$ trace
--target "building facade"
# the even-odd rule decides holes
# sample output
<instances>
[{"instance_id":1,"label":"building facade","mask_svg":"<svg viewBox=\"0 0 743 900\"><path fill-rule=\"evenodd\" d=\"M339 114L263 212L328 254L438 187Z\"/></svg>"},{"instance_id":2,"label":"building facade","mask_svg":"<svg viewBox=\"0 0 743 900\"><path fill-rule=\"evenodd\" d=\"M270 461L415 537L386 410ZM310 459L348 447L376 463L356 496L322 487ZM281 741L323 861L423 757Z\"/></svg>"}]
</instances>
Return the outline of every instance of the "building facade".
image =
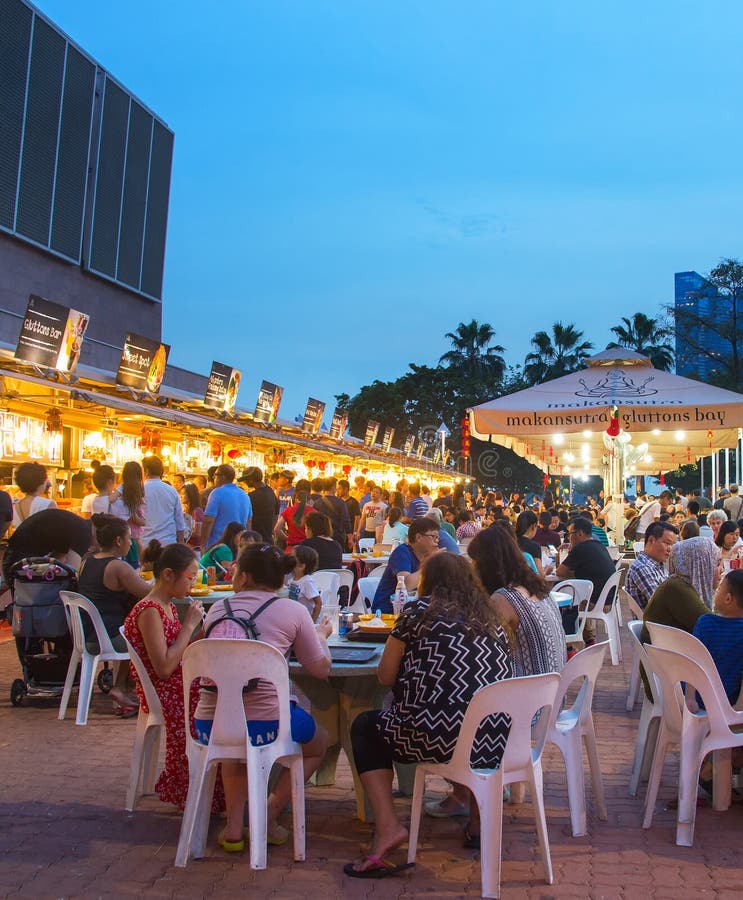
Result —
<instances>
[{"instance_id":1,"label":"building facade","mask_svg":"<svg viewBox=\"0 0 743 900\"><path fill-rule=\"evenodd\" d=\"M700 274L694 271L674 273L674 305L676 310L688 312L688 316L677 316L675 348L676 352L676 372L680 375L704 381L721 372L715 362L715 358L722 358L730 349L717 332L700 324L700 320L708 319L715 320L721 311L720 306L723 300L716 287ZM689 330L692 326L694 331L693 347L689 339ZM707 352L700 352L700 346Z\"/></svg>"}]
</instances>

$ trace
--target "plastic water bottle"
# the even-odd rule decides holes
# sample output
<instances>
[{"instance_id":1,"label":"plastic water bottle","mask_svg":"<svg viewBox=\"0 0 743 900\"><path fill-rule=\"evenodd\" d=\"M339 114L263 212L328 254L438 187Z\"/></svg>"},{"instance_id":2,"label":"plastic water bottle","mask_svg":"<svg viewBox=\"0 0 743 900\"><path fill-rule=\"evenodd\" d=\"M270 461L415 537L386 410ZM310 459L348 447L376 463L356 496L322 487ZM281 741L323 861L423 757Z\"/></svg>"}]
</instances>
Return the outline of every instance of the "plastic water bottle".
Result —
<instances>
[{"instance_id":1,"label":"plastic water bottle","mask_svg":"<svg viewBox=\"0 0 743 900\"><path fill-rule=\"evenodd\" d=\"M400 604L402 608L408 600L408 592L406 587L404 574L399 574L397 577L397 583L395 595L395 598Z\"/></svg>"}]
</instances>

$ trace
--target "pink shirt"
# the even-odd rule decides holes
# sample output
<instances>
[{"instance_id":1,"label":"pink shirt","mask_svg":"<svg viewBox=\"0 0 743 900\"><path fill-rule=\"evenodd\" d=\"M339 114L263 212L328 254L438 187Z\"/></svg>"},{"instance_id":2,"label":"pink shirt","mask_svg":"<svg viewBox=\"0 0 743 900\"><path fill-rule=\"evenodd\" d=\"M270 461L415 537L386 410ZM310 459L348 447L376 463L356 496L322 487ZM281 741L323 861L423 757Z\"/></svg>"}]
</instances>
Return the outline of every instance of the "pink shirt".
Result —
<instances>
[{"instance_id":1,"label":"pink shirt","mask_svg":"<svg viewBox=\"0 0 743 900\"><path fill-rule=\"evenodd\" d=\"M301 665L309 666L327 655L307 609L301 604L287 598L278 598L256 618L256 625L261 641L270 644L287 657L292 647ZM277 720L278 716L275 691L270 684L261 682L254 691L244 694L246 718L250 720ZM234 615L238 617L247 617L275 594L263 591L245 591L228 598ZM227 639L247 639L243 628L234 622L226 621L216 626L208 637ZM195 717L199 719L213 719L217 696L214 692L201 690ZM227 613L221 598L213 604L205 618L204 629Z\"/></svg>"}]
</instances>

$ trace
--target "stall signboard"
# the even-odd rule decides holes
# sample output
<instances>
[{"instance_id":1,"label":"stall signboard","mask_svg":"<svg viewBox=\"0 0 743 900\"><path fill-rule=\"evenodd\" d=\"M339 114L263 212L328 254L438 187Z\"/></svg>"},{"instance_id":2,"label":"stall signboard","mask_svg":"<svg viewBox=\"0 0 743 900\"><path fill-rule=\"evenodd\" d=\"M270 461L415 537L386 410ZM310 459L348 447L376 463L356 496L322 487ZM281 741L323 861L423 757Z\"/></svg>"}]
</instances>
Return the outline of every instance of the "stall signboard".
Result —
<instances>
[{"instance_id":1,"label":"stall signboard","mask_svg":"<svg viewBox=\"0 0 743 900\"><path fill-rule=\"evenodd\" d=\"M395 429L391 427L386 427L383 434L382 445L382 450L385 452L390 452L391 446L395 431Z\"/></svg>"},{"instance_id":2,"label":"stall signboard","mask_svg":"<svg viewBox=\"0 0 743 900\"><path fill-rule=\"evenodd\" d=\"M406 439L403 449L403 453L409 457L412 453L415 441L415 435L411 434Z\"/></svg>"},{"instance_id":3,"label":"stall signboard","mask_svg":"<svg viewBox=\"0 0 743 900\"><path fill-rule=\"evenodd\" d=\"M277 419L284 388L264 380L261 385L258 395L254 416L256 421L268 424L273 424Z\"/></svg>"},{"instance_id":4,"label":"stall signboard","mask_svg":"<svg viewBox=\"0 0 743 900\"><path fill-rule=\"evenodd\" d=\"M440 462L441 458L441 451L440 449L436 449L434 453L433 463L436 465Z\"/></svg>"},{"instance_id":5,"label":"stall signboard","mask_svg":"<svg viewBox=\"0 0 743 900\"><path fill-rule=\"evenodd\" d=\"M235 406L241 379L241 371L215 361L214 360L212 367L205 395L204 402L207 407L225 412L232 412Z\"/></svg>"},{"instance_id":6,"label":"stall signboard","mask_svg":"<svg viewBox=\"0 0 743 900\"><path fill-rule=\"evenodd\" d=\"M302 430L315 435L319 432L326 405L325 403L314 398L310 397L305 411L302 426Z\"/></svg>"},{"instance_id":7,"label":"stall signboard","mask_svg":"<svg viewBox=\"0 0 743 900\"><path fill-rule=\"evenodd\" d=\"M442 465L447 467L450 456L450 450L446 449L443 455L442 464Z\"/></svg>"},{"instance_id":8,"label":"stall signboard","mask_svg":"<svg viewBox=\"0 0 743 900\"><path fill-rule=\"evenodd\" d=\"M376 442L380 426L379 422L372 420L368 420L364 441L365 446L372 447Z\"/></svg>"},{"instance_id":9,"label":"stall signboard","mask_svg":"<svg viewBox=\"0 0 743 900\"><path fill-rule=\"evenodd\" d=\"M420 440L419 443L418 450L416 455L418 460L421 460L423 456L425 448L425 444L423 440Z\"/></svg>"},{"instance_id":10,"label":"stall signboard","mask_svg":"<svg viewBox=\"0 0 743 900\"><path fill-rule=\"evenodd\" d=\"M340 440L342 439L347 427L348 414L344 411L336 408L331 421L329 435L331 439Z\"/></svg>"},{"instance_id":11,"label":"stall signboard","mask_svg":"<svg viewBox=\"0 0 743 900\"><path fill-rule=\"evenodd\" d=\"M159 391L165 372L170 346L134 333L129 332L126 336L116 377L116 383L154 394Z\"/></svg>"},{"instance_id":12,"label":"stall signboard","mask_svg":"<svg viewBox=\"0 0 743 900\"><path fill-rule=\"evenodd\" d=\"M18 341L15 356L21 360L54 369L61 372L73 372L79 359L85 332L89 322L88 315L53 302L34 294L30 296Z\"/></svg>"}]
</instances>

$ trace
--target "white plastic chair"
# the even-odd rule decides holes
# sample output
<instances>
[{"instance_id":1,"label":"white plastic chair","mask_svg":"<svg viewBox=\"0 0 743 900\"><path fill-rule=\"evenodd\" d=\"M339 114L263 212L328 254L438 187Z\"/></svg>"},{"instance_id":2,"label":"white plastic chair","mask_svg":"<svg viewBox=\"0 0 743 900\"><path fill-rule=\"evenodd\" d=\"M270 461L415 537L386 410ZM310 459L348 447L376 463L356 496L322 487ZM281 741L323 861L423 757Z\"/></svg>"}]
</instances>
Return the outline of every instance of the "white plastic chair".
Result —
<instances>
[{"instance_id":1,"label":"white plastic chair","mask_svg":"<svg viewBox=\"0 0 743 900\"><path fill-rule=\"evenodd\" d=\"M301 746L291 739L288 665L285 658L276 648L259 641L215 639L209 638L190 645L182 656L187 753L189 766L189 787L175 861L176 867L185 867L189 857L200 858L204 855L218 761L224 760L247 761L250 850L250 867L265 870L267 861L267 803L268 781L272 766L277 761L291 770L294 860L300 861L305 859L305 816L303 759ZM259 678L275 686L279 713L278 735L275 741L255 747L248 738L242 689L252 678ZM209 745L202 745L191 736L189 718L189 696L191 683L202 676L210 679L217 685L217 703Z\"/></svg>"},{"instance_id":2,"label":"white plastic chair","mask_svg":"<svg viewBox=\"0 0 743 900\"><path fill-rule=\"evenodd\" d=\"M129 785L127 791L124 809L129 812L133 811L139 798L144 795L153 793L157 771L160 743L165 731L165 722L161 704L146 668L135 649L127 639L122 625L119 631L126 644L131 662L135 670L144 694L149 712L144 711L143 705L140 705L132 754Z\"/></svg>"},{"instance_id":3,"label":"white plastic chair","mask_svg":"<svg viewBox=\"0 0 743 900\"><path fill-rule=\"evenodd\" d=\"M321 593L321 601L323 606L334 606L338 605L338 592L340 584L340 577L334 572L330 572L326 570L318 570L311 575Z\"/></svg>"},{"instance_id":4,"label":"white plastic chair","mask_svg":"<svg viewBox=\"0 0 743 900\"><path fill-rule=\"evenodd\" d=\"M373 551L376 542L375 538L362 538L358 540L359 552L368 551Z\"/></svg>"},{"instance_id":5,"label":"white plastic chair","mask_svg":"<svg viewBox=\"0 0 743 900\"><path fill-rule=\"evenodd\" d=\"M552 590L572 594L573 600L570 609L579 608L574 631L570 634L566 634L565 639L567 644L583 643L583 630L587 613L587 608L593 589L593 583L586 579L566 579L556 584Z\"/></svg>"},{"instance_id":6,"label":"white plastic chair","mask_svg":"<svg viewBox=\"0 0 743 900\"><path fill-rule=\"evenodd\" d=\"M634 649L631 666L629 683L626 701L626 711L632 711L637 700L638 695L641 690L640 665L639 655L636 648L637 644L633 644ZM644 617L644 613L632 596L628 593L624 587L619 587L618 592L619 596L618 607L621 608L621 600L625 599L628 605L632 618L628 623L628 627L631 625L633 620L639 620L641 624Z\"/></svg>"},{"instance_id":7,"label":"white plastic chair","mask_svg":"<svg viewBox=\"0 0 743 900\"><path fill-rule=\"evenodd\" d=\"M743 732L734 732L733 728L743 728L743 712L734 710L728 700L717 669L676 651L650 645L647 652L662 686L665 720L670 708L680 719L680 756L678 786L678 810L676 844L680 846L693 846L698 778L703 760L708 753L723 750L728 751L727 758L729 773L729 749L743 746ZM716 809L726 809L730 802L730 776L721 779L723 765L715 765L713 776L713 804ZM644 827L649 827L654 805L662 767L661 753L656 752L651 780L656 789L652 796L649 785ZM692 711L682 695L682 685L687 685L701 695L705 711Z\"/></svg>"},{"instance_id":8,"label":"white plastic chair","mask_svg":"<svg viewBox=\"0 0 743 900\"><path fill-rule=\"evenodd\" d=\"M115 650L97 609L91 601L78 593L62 590L60 594L67 614L73 641L73 648L67 672L58 715L59 720L64 720L78 666L80 664L80 674L76 720L76 725L86 725L94 683L95 674L99 663L105 661L120 662L129 661L129 655ZM99 648L98 654L92 654L87 650L81 610L88 614L94 628Z\"/></svg>"},{"instance_id":9,"label":"white plastic chair","mask_svg":"<svg viewBox=\"0 0 743 900\"><path fill-rule=\"evenodd\" d=\"M653 754L657 739L658 730L663 711L661 692L650 661L640 637L644 623L638 620L628 622L628 629L633 646L637 663L638 681L642 695L642 704L635 747L635 751L629 791L630 795L636 796L640 781L648 777ZM648 698L639 675L639 665L641 664L646 674L652 698Z\"/></svg>"},{"instance_id":10,"label":"white plastic chair","mask_svg":"<svg viewBox=\"0 0 743 900\"><path fill-rule=\"evenodd\" d=\"M610 576L603 588L599 597L593 607L587 610L586 619L602 622L609 641L612 665L619 665L622 659L621 645L619 627L619 620L617 612L618 596L618 588L620 583L621 573L617 571ZM607 610L603 609L608 601L609 605ZM612 596L609 602L610 593Z\"/></svg>"},{"instance_id":11,"label":"white plastic chair","mask_svg":"<svg viewBox=\"0 0 743 900\"><path fill-rule=\"evenodd\" d=\"M356 604L363 602L364 606L363 612L368 611L371 607L379 584L382 579L375 576L369 576L364 578L359 579L358 584L359 591Z\"/></svg>"},{"instance_id":12,"label":"white plastic chair","mask_svg":"<svg viewBox=\"0 0 743 900\"><path fill-rule=\"evenodd\" d=\"M449 763L419 763L416 773L410 820L408 863L415 862L426 775L436 775L466 786L472 791L480 811L481 823L481 845L482 897L493 898L500 897L503 802L503 788L512 782L525 781L529 783L546 882L552 885L553 876L544 808L541 756L560 681L559 674L549 673L509 679L480 688L471 699L462 724L454 753ZM512 721L500 766L496 769L471 769L470 756L477 729L485 717L504 712ZM536 742L532 745L532 719L540 708L545 708L534 729Z\"/></svg>"},{"instance_id":13,"label":"white plastic chair","mask_svg":"<svg viewBox=\"0 0 743 900\"><path fill-rule=\"evenodd\" d=\"M560 674L560 686L546 740L557 745L565 761L571 822L573 837L587 834L584 770L583 765L583 743L587 753L598 817L605 822L607 814L601 770L592 715L592 702L596 680L603 663L608 642L603 642L582 650L566 663ZM561 706L572 683L580 678L582 683L571 707L560 711Z\"/></svg>"},{"instance_id":14,"label":"white plastic chair","mask_svg":"<svg viewBox=\"0 0 743 900\"><path fill-rule=\"evenodd\" d=\"M339 584L338 593L344 586L348 588L348 593L349 599L353 589L354 579L354 574L350 569L344 568L339 569L324 569L319 571L338 575L339 579Z\"/></svg>"}]
</instances>

